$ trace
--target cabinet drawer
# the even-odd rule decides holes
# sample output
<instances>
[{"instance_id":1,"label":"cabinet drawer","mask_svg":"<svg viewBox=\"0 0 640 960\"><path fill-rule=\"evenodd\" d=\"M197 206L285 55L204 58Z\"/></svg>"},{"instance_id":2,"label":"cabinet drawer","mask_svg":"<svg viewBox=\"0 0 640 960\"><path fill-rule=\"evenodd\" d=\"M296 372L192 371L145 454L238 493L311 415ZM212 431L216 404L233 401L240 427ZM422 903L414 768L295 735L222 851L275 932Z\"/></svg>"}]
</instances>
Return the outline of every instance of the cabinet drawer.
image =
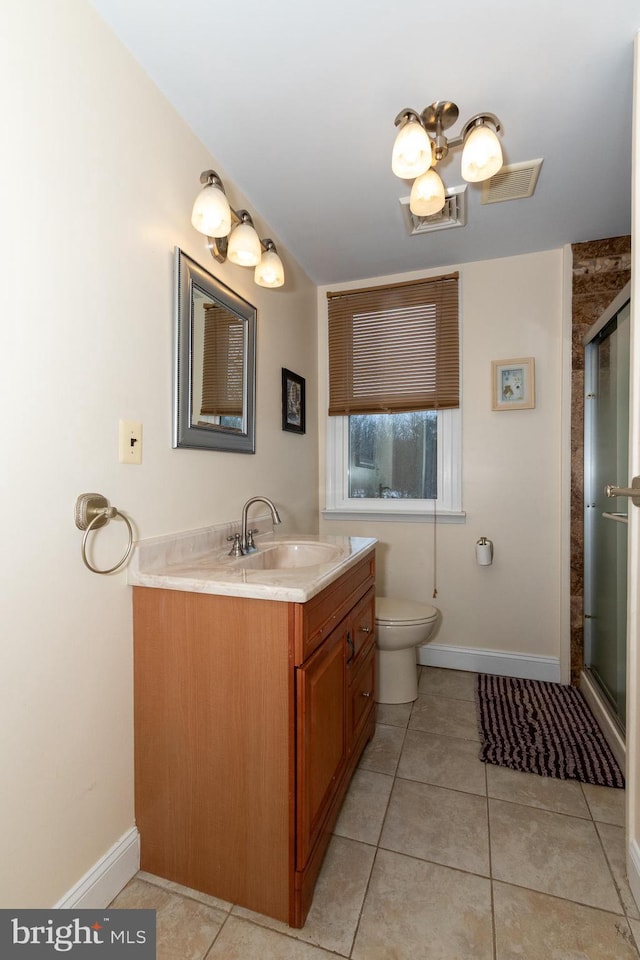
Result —
<instances>
[{"instance_id":1,"label":"cabinet drawer","mask_svg":"<svg viewBox=\"0 0 640 960\"><path fill-rule=\"evenodd\" d=\"M375 706L375 645L372 641L362 652L358 669L353 674L348 690L348 707L349 725L348 742L350 747L356 739L367 718Z\"/></svg>"},{"instance_id":2,"label":"cabinet drawer","mask_svg":"<svg viewBox=\"0 0 640 960\"><path fill-rule=\"evenodd\" d=\"M375 591L372 587L356 606L351 614L347 656L347 670L354 671L358 669L360 658L366 646L375 636Z\"/></svg>"}]
</instances>

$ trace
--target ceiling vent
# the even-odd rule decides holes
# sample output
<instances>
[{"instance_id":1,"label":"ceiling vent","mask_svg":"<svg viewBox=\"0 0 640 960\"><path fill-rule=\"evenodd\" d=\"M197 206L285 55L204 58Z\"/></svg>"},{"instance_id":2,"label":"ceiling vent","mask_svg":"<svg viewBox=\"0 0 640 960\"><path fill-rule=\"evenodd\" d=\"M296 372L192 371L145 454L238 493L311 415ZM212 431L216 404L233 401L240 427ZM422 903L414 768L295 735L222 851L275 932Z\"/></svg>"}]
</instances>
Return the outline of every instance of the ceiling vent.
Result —
<instances>
[{"instance_id":1,"label":"ceiling vent","mask_svg":"<svg viewBox=\"0 0 640 960\"><path fill-rule=\"evenodd\" d=\"M509 165L504 165L499 172L482 184L481 204L486 204L531 197L535 189L543 160L543 158Z\"/></svg>"},{"instance_id":2,"label":"ceiling vent","mask_svg":"<svg viewBox=\"0 0 640 960\"><path fill-rule=\"evenodd\" d=\"M449 228L458 227L466 225L466 185L446 189L444 207L437 213L422 217L412 213L409 205L410 197L400 198L400 202L408 232L412 236Z\"/></svg>"}]
</instances>

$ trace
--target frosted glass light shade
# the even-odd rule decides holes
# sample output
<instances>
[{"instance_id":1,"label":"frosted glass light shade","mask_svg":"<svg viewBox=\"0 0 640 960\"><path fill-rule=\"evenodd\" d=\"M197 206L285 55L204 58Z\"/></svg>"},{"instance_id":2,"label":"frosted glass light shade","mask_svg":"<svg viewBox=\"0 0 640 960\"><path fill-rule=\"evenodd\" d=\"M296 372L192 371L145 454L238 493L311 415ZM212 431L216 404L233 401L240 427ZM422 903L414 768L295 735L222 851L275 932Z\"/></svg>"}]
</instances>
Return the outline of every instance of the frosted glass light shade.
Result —
<instances>
[{"instance_id":1,"label":"frosted glass light shade","mask_svg":"<svg viewBox=\"0 0 640 960\"><path fill-rule=\"evenodd\" d=\"M410 210L414 215L423 217L438 213L445 205L445 189L442 180L434 169L430 169L425 173L416 179L412 187L410 197Z\"/></svg>"},{"instance_id":2,"label":"frosted glass light shade","mask_svg":"<svg viewBox=\"0 0 640 960\"><path fill-rule=\"evenodd\" d=\"M472 128L465 141L461 162L461 175L467 182L481 182L495 175L501 168L503 164L502 152L499 140L495 132L489 127L484 125Z\"/></svg>"},{"instance_id":3,"label":"frosted glass light shade","mask_svg":"<svg viewBox=\"0 0 640 960\"><path fill-rule=\"evenodd\" d=\"M261 258L261 249L259 237L253 226L247 222L242 222L234 228L229 237L227 254L227 258L235 264L247 267L257 266Z\"/></svg>"},{"instance_id":4,"label":"frosted glass light shade","mask_svg":"<svg viewBox=\"0 0 640 960\"><path fill-rule=\"evenodd\" d=\"M284 271L282 262L279 256L275 250L269 249L263 253L260 262L256 267L254 277L256 284L264 287L273 288L282 286L284 283Z\"/></svg>"},{"instance_id":5,"label":"frosted glass light shade","mask_svg":"<svg viewBox=\"0 0 640 960\"><path fill-rule=\"evenodd\" d=\"M392 170L395 175L404 179L412 179L419 176L427 171L431 165L432 159L431 140L422 125L417 120L410 120L405 123L397 134L392 153Z\"/></svg>"},{"instance_id":6,"label":"frosted glass light shade","mask_svg":"<svg viewBox=\"0 0 640 960\"><path fill-rule=\"evenodd\" d=\"M231 228L231 210L224 192L214 184L207 184L197 195L193 208L191 221L196 230L205 235L211 237L220 238L228 235Z\"/></svg>"}]
</instances>

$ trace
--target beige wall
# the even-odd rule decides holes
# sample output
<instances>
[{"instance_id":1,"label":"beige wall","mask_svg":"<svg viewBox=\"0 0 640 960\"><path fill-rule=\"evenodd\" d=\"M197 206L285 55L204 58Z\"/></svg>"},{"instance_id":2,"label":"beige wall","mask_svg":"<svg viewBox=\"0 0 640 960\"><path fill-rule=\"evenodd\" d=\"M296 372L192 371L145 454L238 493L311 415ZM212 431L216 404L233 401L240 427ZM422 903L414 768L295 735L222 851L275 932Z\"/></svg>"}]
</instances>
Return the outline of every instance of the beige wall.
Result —
<instances>
[{"instance_id":1,"label":"beige wall","mask_svg":"<svg viewBox=\"0 0 640 960\"><path fill-rule=\"evenodd\" d=\"M466 512L466 524L437 524L437 599L432 601L433 573L433 524L423 523L321 521L322 530L378 537L378 592L436 604L444 614L437 644L496 650L559 659L561 636L561 460L563 251L555 250L525 256L471 263L430 273L460 272L462 351L463 508ZM537 406L532 410L497 412L491 411L491 360L534 356ZM326 423L326 289L319 289L320 430L323 434ZM494 565L482 568L475 563L475 542L482 534L494 541ZM324 465L321 461L321 505L324 501ZM399 279L395 276L366 281L379 283Z\"/></svg>"},{"instance_id":2,"label":"beige wall","mask_svg":"<svg viewBox=\"0 0 640 960\"><path fill-rule=\"evenodd\" d=\"M45 907L57 902L133 824L131 595L124 572L103 578L87 572L80 559L81 534L73 525L74 499L83 492L98 491L131 516L141 538L238 518L246 497L267 494L281 507L285 531L317 529L316 290L283 249L289 280L282 292L256 288L249 270L214 263L188 221L201 170L216 166L236 207L245 205L239 191L84 0L34 0L4 6L0 59L4 138L0 157L2 297L2 349L3 466L0 476L2 515L0 661L0 906ZM258 307L258 391L257 454L253 456L171 449L171 371L174 244L181 247ZM307 378L307 434L302 437L281 431L280 372L283 365ZM118 464L118 419L141 420L145 436L142 467ZM114 523L96 535L99 562L118 559L126 541L122 525Z\"/></svg>"}]
</instances>

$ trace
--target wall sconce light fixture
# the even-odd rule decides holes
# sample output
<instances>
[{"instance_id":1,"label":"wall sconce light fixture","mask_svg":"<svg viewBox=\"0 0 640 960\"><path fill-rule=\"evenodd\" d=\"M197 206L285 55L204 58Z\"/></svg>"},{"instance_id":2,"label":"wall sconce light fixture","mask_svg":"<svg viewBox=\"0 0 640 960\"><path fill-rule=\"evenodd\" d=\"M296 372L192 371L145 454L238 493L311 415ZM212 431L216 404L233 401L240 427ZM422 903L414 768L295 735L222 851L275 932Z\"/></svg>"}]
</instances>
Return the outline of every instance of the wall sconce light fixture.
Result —
<instances>
[{"instance_id":1,"label":"wall sconce light fixture","mask_svg":"<svg viewBox=\"0 0 640 960\"><path fill-rule=\"evenodd\" d=\"M254 280L260 286L274 288L284 285L284 268L273 241L269 239L261 240L255 230L251 216L246 210L234 210L228 202L222 181L214 170L208 170L201 173L200 180L203 187L197 196L193 208L191 221L196 230L207 236L210 253L220 264L227 259L236 264L247 267L255 267Z\"/></svg>"},{"instance_id":2,"label":"wall sconce light fixture","mask_svg":"<svg viewBox=\"0 0 640 960\"><path fill-rule=\"evenodd\" d=\"M465 123L459 136L447 139L444 132L457 121L459 113L457 104L447 101L436 101L420 113L410 108L403 109L393 121L399 130L394 143L392 155L392 171L401 179L414 179L410 197L410 211L417 216L428 216L439 212L445 204L445 187L435 168L436 163L443 159L452 148L462 146L461 175L467 182L480 182L494 176L503 166L502 150L497 135L502 125L495 115L490 113L477 114Z\"/></svg>"}]
</instances>

